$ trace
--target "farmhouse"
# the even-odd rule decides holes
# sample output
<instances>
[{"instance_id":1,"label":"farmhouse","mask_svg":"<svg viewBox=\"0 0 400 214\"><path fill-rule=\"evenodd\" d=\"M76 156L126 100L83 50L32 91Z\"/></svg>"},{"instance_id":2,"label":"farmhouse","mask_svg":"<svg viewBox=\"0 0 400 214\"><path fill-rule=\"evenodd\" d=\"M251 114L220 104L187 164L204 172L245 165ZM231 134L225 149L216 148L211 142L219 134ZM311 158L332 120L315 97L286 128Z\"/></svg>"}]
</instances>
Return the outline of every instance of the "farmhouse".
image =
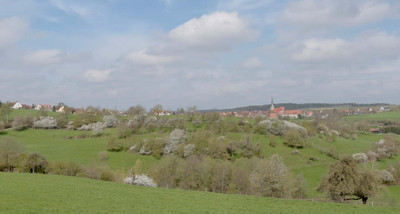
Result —
<instances>
[{"instance_id":1,"label":"farmhouse","mask_svg":"<svg viewBox=\"0 0 400 214\"><path fill-rule=\"evenodd\" d=\"M65 106L57 106L56 108L56 112L63 113L65 112Z\"/></svg>"},{"instance_id":2,"label":"farmhouse","mask_svg":"<svg viewBox=\"0 0 400 214\"><path fill-rule=\"evenodd\" d=\"M22 109L22 107L23 107L21 103L17 101L18 102L11 103L12 108L15 109Z\"/></svg>"},{"instance_id":3,"label":"farmhouse","mask_svg":"<svg viewBox=\"0 0 400 214\"><path fill-rule=\"evenodd\" d=\"M49 104L39 104L35 106L34 110L42 110L42 109L46 111L52 111L52 106Z\"/></svg>"}]
</instances>

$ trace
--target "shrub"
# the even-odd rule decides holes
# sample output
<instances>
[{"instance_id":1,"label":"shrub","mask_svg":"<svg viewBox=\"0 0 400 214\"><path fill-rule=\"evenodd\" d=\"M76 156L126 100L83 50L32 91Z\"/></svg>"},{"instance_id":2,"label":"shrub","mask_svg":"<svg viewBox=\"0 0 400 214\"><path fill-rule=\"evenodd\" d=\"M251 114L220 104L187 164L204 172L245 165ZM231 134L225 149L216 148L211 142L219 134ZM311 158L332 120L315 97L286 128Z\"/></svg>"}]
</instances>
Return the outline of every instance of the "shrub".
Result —
<instances>
[{"instance_id":1,"label":"shrub","mask_svg":"<svg viewBox=\"0 0 400 214\"><path fill-rule=\"evenodd\" d=\"M272 147L276 147L277 145L277 137L274 135L269 135L269 145Z\"/></svg>"},{"instance_id":2,"label":"shrub","mask_svg":"<svg viewBox=\"0 0 400 214\"><path fill-rule=\"evenodd\" d=\"M196 130L196 131L192 136L192 137L189 141L189 143L194 144L196 147L196 151L200 153L202 153L206 152L206 148L207 148L209 140L213 137L214 137L212 132L207 130L199 129L201 130Z\"/></svg>"},{"instance_id":3,"label":"shrub","mask_svg":"<svg viewBox=\"0 0 400 214\"><path fill-rule=\"evenodd\" d=\"M33 153L29 155L25 163L25 164L29 169L31 173L46 173L48 165L48 163L46 159L41 155L37 153Z\"/></svg>"},{"instance_id":4,"label":"shrub","mask_svg":"<svg viewBox=\"0 0 400 214\"><path fill-rule=\"evenodd\" d=\"M110 137L107 143L106 148L107 151L118 152L124 149L124 147L123 143L116 138L117 137L111 136L113 137Z\"/></svg>"},{"instance_id":5,"label":"shrub","mask_svg":"<svg viewBox=\"0 0 400 214\"><path fill-rule=\"evenodd\" d=\"M68 120L66 115L64 114L62 114L56 117L56 121L57 127L61 129L66 128L69 122L69 120Z\"/></svg>"},{"instance_id":6,"label":"shrub","mask_svg":"<svg viewBox=\"0 0 400 214\"><path fill-rule=\"evenodd\" d=\"M358 163L363 163L367 162L368 158L368 156L364 153L356 153L352 155L352 158Z\"/></svg>"},{"instance_id":7,"label":"shrub","mask_svg":"<svg viewBox=\"0 0 400 214\"><path fill-rule=\"evenodd\" d=\"M41 116L39 120L35 121L33 124L33 128L46 129L52 129L57 128L57 122L55 118L47 116L48 117L45 117Z\"/></svg>"},{"instance_id":8,"label":"shrub","mask_svg":"<svg viewBox=\"0 0 400 214\"><path fill-rule=\"evenodd\" d=\"M130 136L133 132L133 130L126 124L119 124L118 126L117 124L116 133L117 131L116 136L119 138L126 138Z\"/></svg>"},{"instance_id":9,"label":"shrub","mask_svg":"<svg viewBox=\"0 0 400 214\"><path fill-rule=\"evenodd\" d=\"M62 175L69 176L76 176L80 173L82 173L82 168L80 165L73 162L68 162L58 161L53 165L51 166L50 171L49 173L52 174Z\"/></svg>"},{"instance_id":10,"label":"shrub","mask_svg":"<svg viewBox=\"0 0 400 214\"><path fill-rule=\"evenodd\" d=\"M102 151L98 153L97 158L101 163L102 163L106 162L109 158L108 152L106 151Z\"/></svg>"},{"instance_id":11,"label":"shrub","mask_svg":"<svg viewBox=\"0 0 400 214\"><path fill-rule=\"evenodd\" d=\"M284 144L290 147L295 148L303 148L305 145L305 141L304 139L298 131L294 129L291 129L285 133L284 138Z\"/></svg>"},{"instance_id":12,"label":"shrub","mask_svg":"<svg viewBox=\"0 0 400 214\"><path fill-rule=\"evenodd\" d=\"M390 184L394 182L395 181L394 177L391 172L390 172L386 170L381 170L380 172L380 176L382 183L386 184Z\"/></svg>"},{"instance_id":13,"label":"shrub","mask_svg":"<svg viewBox=\"0 0 400 214\"><path fill-rule=\"evenodd\" d=\"M103 131L103 127L104 123L98 122L93 124L92 125L92 134L95 136L99 136L101 135Z\"/></svg>"},{"instance_id":14,"label":"shrub","mask_svg":"<svg viewBox=\"0 0 400 214\"><path fill-rule=\"evenodd\" d=\"M12 127L18 131L20 131L24 130L28 128L31 128L33 124L33 118L31 116L27 115L28 116L19 116L15 117L12 123Z\"/></svg>"},{"instance_id":15,"label":"shrub","mask_svg":"<svg viewBox=\"0 0 400 214\"><path fill-rule=\"evenodd\" d=\"M167 154L168 154L175 151L178 145L187 143L186 142L186 138L187 139L185 131L180 129L174 129L170 134L169 139L164 149L164 153Z\"/></svg>"},{"instance_id":16,"label":"shrub","mask_svg":"<svg viewBox=\"0 0 400 214\"><path fill-rule=\"evenodd\" d=\"M151 151L151 153L154 157L159 158L161 158L164 153L164 148L166 144L166 140L162 138L150 138L152 139L148 139L144 144L144 148L145 146L146 150Z\"/></svg>"},{"instance_id":17,"label":"shrub","mask_svg":"<svg viewBox=\"0 0 400 214\"><path fill-rule=\"evenodd\" d=\"M114 173L112 172L113 171L107 168L103 168L102 170L101 168L100 176L100 180L107 181L113 181L115 180Z\"/></svg>"}]
</instances>

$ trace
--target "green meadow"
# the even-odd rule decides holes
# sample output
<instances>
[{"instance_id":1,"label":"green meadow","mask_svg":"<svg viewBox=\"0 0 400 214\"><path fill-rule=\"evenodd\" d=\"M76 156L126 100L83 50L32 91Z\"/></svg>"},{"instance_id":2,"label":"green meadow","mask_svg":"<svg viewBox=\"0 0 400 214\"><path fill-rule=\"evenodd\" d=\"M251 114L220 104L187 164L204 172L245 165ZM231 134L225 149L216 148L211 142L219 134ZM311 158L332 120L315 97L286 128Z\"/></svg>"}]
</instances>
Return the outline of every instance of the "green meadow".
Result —
<instances>
[{"instance_id":1,"label":"green meadow","mask_svg":"<svg viewBox=\"0 0 400 214\"><path fill-rule=\"evenodd\" d=\"M299 213L347 213L351 214L358 213L399 213L400 209L396 207L390 207L333 203L329 202L320 202L305 200L293 200L234 195L195 191L186 191L175 189L156 188L135 186L76 177L49 175L13 173L0 173L0 213L108 213L241 213L286 213L290 214Z\"/></svg>"},{"instance_id":2,"label":"green meadow","mask_svg":"<svg viewBox=\"0 0 400 214\"><path fill-rule=\"evenodd\" d=\"M82 178L47 175L14 174L0 173L0 212L7 213L8 209L15 213L74 213L78 212L103 213L135 212L142 213L294 213L314 213L318 212L329 213L397 213L398 209L384 206L400 204L400 186L393 186L385 187L383 192L370 199L369 203L373 203L379 207L369 207L352 204L344 204L313 202L309 200L326 200L326 196L316 190L322 178L328 171L329 165L337 160L324 154L327 149L341 157L360 152L368 152L375 143L385 136L367 133L360 133L356 139L347 139L339 137L333 142L328 142L323 138L316 136L307 139L306 147L298 150L299 154L292 154L294 149L284 145L281 137L276 138L277 146L270 147L270 139L267 135L255 134L250 134L252 143L260 143L263 157L267 159L276 153L282 156L285 163L291 173L293 178L302 173L306 179L307 201L297 200L288 200L212 193L195 191L171 190L160 188L148 188L86 179ZM51 162L58 161L73 162L87 166L95 162L101 152L107 152L108 156L106 163L111 169L123 175L127 174L139 158L143 165L143 172L147 172L160 160L152 156L146 156L125 151L117 152L106 151L106 146L111 136L115 135L117 129L111 128L105 130L101 136L92 136L91 131L85 131L54 129L55 130L29 129L21 131L9 130L0 133L0 137L11 137L22 143L26 153L38 152ZM342 118L346 120L371 120L384 119L400 120L400 112L386 112L372 115L361 115ZM395 162L400 161L400 156L377 162L365 164L359 167L384 169ZM159 137L168 137L168 132L155 131L142 134L136 134L126 140L135 140ZM249 134L228 132L224 135L230 139L242 139ZM14 110L12 117L19 115L28 115L35 116L36 111L24 110ZM189 122L188 131L192 132L195 128ZM52 117L58 113L49 113Z\"/></svg>"}]
</instances>

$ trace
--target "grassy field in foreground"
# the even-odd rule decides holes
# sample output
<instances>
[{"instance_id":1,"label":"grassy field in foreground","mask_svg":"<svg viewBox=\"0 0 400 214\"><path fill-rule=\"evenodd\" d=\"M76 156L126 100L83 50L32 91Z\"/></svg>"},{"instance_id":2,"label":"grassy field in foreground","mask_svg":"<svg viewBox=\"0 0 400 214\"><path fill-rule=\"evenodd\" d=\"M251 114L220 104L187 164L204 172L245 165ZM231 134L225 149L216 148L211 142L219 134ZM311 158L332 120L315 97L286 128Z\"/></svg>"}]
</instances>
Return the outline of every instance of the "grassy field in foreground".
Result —
<instances>
[{"instance_id":1,"label":"grassy field in foreground","mask_svg":"<svg viewBox=\"0 0 400 214\"><path fill-rule=\"evenodd\" d=\"M158 188L141 187L74 177L49 175L7 173L0 173L0 213L292 213L361 213L365 214L372 213L399 213L400 209L395 207L386 207L345 204L278 199L213 193L194 191L173 190Z\"/></svg>"},{"instance_id":2,"label":"grassy field in foreground","mask_svg":"<svg viewBox=\"0 0 400 214\"><path fill-rule=\"evenodd\" d=\"M103 137L87 137L83 139L77 139L74 137L81 135L90 135L92 132L85 131L63 130L47 130L30 129L22 131L8 131L5 135L0 137L11 137L24 144L26 152L30 153L37 152L45 156L47 160L56 161L70 161L85 165L90 165L97 156L99 152L106 150L106 145L110 135L114 133L116 129L106 129ZM113 170L125 170L129 169L133 166L137 159L141 159L143 162L143 167L145 170L151 167L157 160L151 156L144 156L137 154L122 152L108 152L109 156L107 163ZM67 139L71 137L74 139Z\"/></svg>"}]
</instances>

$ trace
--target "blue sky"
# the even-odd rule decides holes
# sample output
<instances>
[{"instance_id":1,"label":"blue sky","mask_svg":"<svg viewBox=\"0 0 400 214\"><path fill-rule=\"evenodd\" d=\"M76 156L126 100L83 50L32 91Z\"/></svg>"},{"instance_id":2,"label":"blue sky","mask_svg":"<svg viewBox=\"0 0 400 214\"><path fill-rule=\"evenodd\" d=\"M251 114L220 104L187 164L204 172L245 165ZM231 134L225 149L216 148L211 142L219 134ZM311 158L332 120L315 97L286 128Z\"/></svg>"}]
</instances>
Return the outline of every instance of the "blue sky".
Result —
<instances>
[{"instance_id":1,"label":"blue sky","mask_svg":"<svg viewBox=\"0 0 400 214\"><path fill-rule=\"evenodd\" d=\"M167 109L174 110L179 107L196 106L200 109L225 108L250 105L265 104L273 97L276 102L358 102L362 103L383 102L400 104L400 5L399 1L369 0L299 0L293 1L271 0L230 0L196 1L174 0L133 1L123 0L18 0L0 0L0 101L20 101L26 104L63 102L76 107L92 105L111 108L124 109L134 105L141 104L148 108L160 103Z\"/></svg>"}]
</instances>

